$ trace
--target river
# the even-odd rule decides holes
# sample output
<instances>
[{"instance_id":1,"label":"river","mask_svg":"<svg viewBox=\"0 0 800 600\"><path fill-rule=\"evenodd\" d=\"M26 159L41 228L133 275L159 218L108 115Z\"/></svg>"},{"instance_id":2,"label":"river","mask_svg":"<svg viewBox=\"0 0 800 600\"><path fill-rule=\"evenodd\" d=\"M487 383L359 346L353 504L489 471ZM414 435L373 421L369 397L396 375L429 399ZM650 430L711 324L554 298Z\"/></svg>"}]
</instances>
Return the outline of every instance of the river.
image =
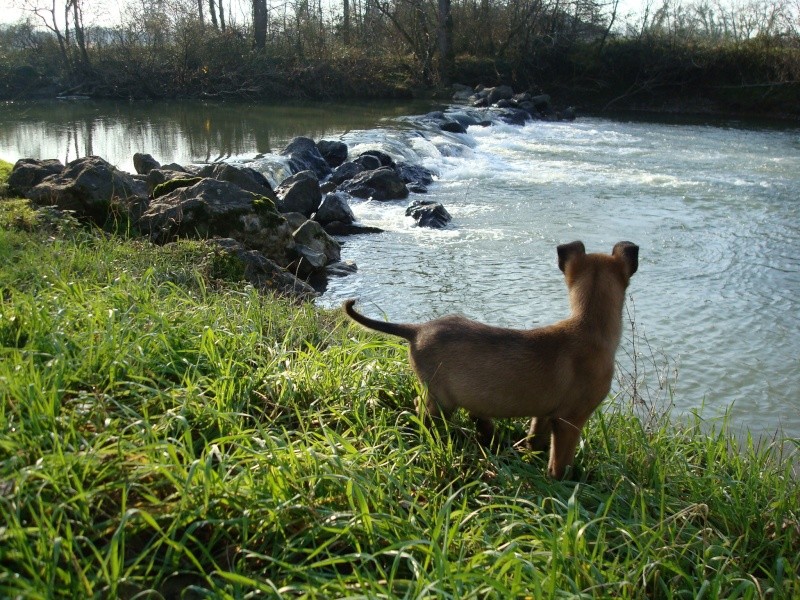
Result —
<instances>
[{"instance_id":1,"label":"river","mask_svg":"<svg viewBox=\"0 0 800 600\"><path fill-rule=\"evenodd\" d=\"M584 117L569 123L532 122L523 127L495 123L489 127L470 127L468 134L448 134L426 129L409 116L432 110L430 104L382 103L350 105L260 106L177 102L140 104L88 102L76 104L10 104L0 111L0 158L11 161L22 156L68 159L95 153L130 171L134 152L145 150L163 162L245 161L276 179L282 160L274 155L295 135L346 141L352 154L377 148L433 169L439 176L426 197L443 203L454 219L446 230L418 229L404 213L406 202L353 201L352 208L361 222L387 230L382 234L344 238L343 258L357 262L358 274L331 281L318 304L331 308L349 296L359 298L363 311L395 320L419 321L454 312L501 326L532 327L562 319L569 312L564 282L556 264L555 245L581 238L589 251L609 252L616 241L629 239L640 246L640 267L631 281L616 391L629 392L632 377L646 402L658 405L672 401L678 414L696 410L710 420L728 412L734 425L764 436L777 431L800 437L800 128L782 125L712 119L650 120Z\"/></svg>"}]
</instances>

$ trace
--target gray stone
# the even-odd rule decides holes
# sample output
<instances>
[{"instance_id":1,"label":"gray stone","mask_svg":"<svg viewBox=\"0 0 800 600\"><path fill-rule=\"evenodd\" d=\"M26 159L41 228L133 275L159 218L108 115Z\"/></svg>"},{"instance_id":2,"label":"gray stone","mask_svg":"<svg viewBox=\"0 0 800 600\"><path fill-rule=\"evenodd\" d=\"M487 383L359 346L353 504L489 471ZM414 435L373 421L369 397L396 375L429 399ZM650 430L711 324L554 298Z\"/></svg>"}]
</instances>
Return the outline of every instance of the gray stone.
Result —
<instances>
[{"instance_id":1,"label":"gray stone","mask_svg":"<svg viewBox=\"0 0 800 600\"><path fill-rule=\"evenodd\" d=\"M328 263L340 261L341 245L327 233L319 223L309 220L299 227L293 234L296 245L296 252L300 255L301 259L296 268L300 275L307 276L324 268Z\"/></svg>"},{"instance_id":2,"label":"gray stone","mask_svg":"<svg viewBox=\"0 0 800 600\"><path fill-rule=\"evenodd\" d=\"M48 177L59 174L64 170L64 166L58 159L49 159L41 160L29 158L24 158L18 160L14 165L7 181L9 192L14 195L25 196L29 190L40 183Z\"/></svg>"},{"instance_id":3,"label":"gray stone","mask_svg":"<svg viewBox=\"0 0 800 600\"><path fill-rule=\"evenodd\" d=\"M243 190L231 183L206 178L191 187L179 189L152 201L148 209L139 220L139 228L157 243L164 243L177 238L196 238L229 237L235 239L249 249L257 250L283 266L289 264L296 256L292 230L284 217L278 213L273 203L265 197Z\"/></svg>"},{"instance_id":4,"label":"gray stone","mask_svg":"<svg viewBox=\"0 0 800 600\"><path fill-rule=\"evenodd\" d=\"M318 222L324 225L336 221L348 224L355 222L355 217L349 205L348 199L348 195L342 192L327 193L323 198L314 218Z\"/></svg>"},{"instance_id":5,"label":"gray stone","mask_svg":"<svg viewBox=\"0 0 800 600\"><path fill-rule=\"evenodd\" d=\"M151 170L160 168L161 167L160 163L149 154L143 153L135 153L133 156L133 162L136 173L142 175L147 175Z\"/></svg>"},{"instance_id":6,"label":"gray stone","mask_svg":"<svg viewBox=\"0 0 800 600\"><path fill-rule=\"evenodd\" d=\"M366 171L357 175L352 179L339 186L339 191L344 191L353 196L361 198L383 201L388 200L403 199L407 197L409 192L404 182L395 170L389 167L383 167L376 170Z\"/></svg>"},{"instance_id":7,"label":"gray stone","mask_svg":"<svg viewBox=\"0 0 800 600\"><path fill-rule=\"evenodd\" d=\"M59 174L48 176L24 195L39 206L55 206L62 210L73 210L78 217L85 217L100 225L106 224L110 219L121 218L130 218L134 221L144 209L148 201L144 182L133 179L129 174L119 170L100 157L92 156L70 161Z\"/></svg>"},{"instance_id":8,"label":"gray stone","mask_svg":"<svg viewBox=\"0 0 800 600\"><path fill-rule=\"evenodd\" d=\"M406 209L406 216L412 216L420 227L441 228L445 227L452 219L452 217L441 203L425 200L416 200Z\"/></svg>"},{"instance_id":9,"label":"gray stone","mask_svg":"<svg viewBox=\"0 0 800 600\"><path fill-rule=\"evenodd\" d=\"M346 162L334 169L331 175L330 181L336 185L338 185L354 177L365 170L362 164L350 161L352 162Z\"/></svg>"},{"instance_id":10,"label":"gray stone","mask_svg":"<svg viewBox=\"0 0 800 600\"><path fill-rule=\"evenodd\" d=\"M321 155L332 169L333 168L338 167L346 161L348 156L348 148L345 143L338 141L320 140L316 145Z\"/></svg>"},{"instance_id":11,"label":"gray stone","mask_svg":"<svg viewBox=\"0 0 800 600\"><path fill-rule=\"evenodd\" d=\"M249 250L237 241L231 238L217 238L212 241L224 252L235 255L243 264L245 278L259 291L273 293L301 301L310 300L319 294L308 284L285 270L275 262L266 257L260 252L253 250Z\"/></svg>"},{"instance_id":12,"label":"gray stone","mask_svg":"<svg viewBox=\"0 0 800 600\"><path fill-rule=\"evenodd\" d=\"M310 218L318 209L322 198L319 181L313 171L301 171L283 181L275 190L278 199L276 204L279 212L298 212Z\"/></svg>"},{"instance_id":13,"label":"gray stone","mask_svg":"<svg viewBox=\"0 0 800 600\"><path fill-rule=\"evenodd\" d=\"M327 177L331 172L331 168L323 157L314 141L306 137L295 137L280 154L289 157L290 166L292 173L309 170L315 174L318 180Z\"/></svg>"},{"instance_id":14,"label":"gray stone","mask_svg":"<svg viewBox=\"0 0 800 600\"><path fill-rule=\"evenodd\" d=\"M231 182L244 190L269 198L275 202L279 200L265 176L252 168L241 166L236 166L225 163L217 163L212 165L207 165L201 169L198 174L202 177L211 177L218 180Z\"/></svg>"}]
</instances>

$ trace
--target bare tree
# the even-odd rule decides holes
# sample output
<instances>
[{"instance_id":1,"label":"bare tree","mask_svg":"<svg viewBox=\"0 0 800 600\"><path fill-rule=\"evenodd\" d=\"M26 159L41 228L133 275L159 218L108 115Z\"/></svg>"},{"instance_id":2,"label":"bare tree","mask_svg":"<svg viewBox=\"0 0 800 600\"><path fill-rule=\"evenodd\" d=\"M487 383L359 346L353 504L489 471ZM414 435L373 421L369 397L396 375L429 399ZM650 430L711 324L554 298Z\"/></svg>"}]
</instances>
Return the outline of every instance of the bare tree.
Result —
<instances>
[{"instance_id":1,"label":"bare tree","mask_svg":"<svg viewBox=\"0 0 800 600\"><path fill-rule=\"evenodd\" d=\"M258 50L264 50L266 46L266 39L268 19L267 0L252 0L253 25L254 37L254 47Z\"/></svg>"}]
</instances>

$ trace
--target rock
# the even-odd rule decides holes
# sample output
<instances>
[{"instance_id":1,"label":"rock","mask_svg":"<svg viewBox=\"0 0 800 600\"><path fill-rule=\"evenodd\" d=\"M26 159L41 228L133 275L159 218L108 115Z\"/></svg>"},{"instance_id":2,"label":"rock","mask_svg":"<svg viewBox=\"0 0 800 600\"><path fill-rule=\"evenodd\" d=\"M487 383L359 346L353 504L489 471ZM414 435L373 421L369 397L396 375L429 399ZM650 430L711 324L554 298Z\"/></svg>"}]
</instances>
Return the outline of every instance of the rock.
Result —
<instances>
[{"instance_id":1,"label":"rock","mask_svg":"<svg viewBox=\"0 0 800 600\"><path fill-rule=\"evenodd\" d=\"M355 221L355 217L349 205L347 193L339 192L333 192L325 195L314 217L314 220L324 225L333 222L340 222L350 224Z\"/></svg>"},{"instance_id":2,"label":"rock","mask_svg":"<svg viewBox=\"0 0 800 600\"><path fill-rule=\"evenodd\" d=\"M290 267L294 271L305 277L324 268L328 263L340 261L341 245L327 233L320 224L314 221L308 220L292 234L296 245L296 251L301 257L299 261Z\"/></svg>"},{"instance_id":3,"label":"rock","mask_svg":"<svg viewBox=\"0 0 800 600\"><path fill-rule=\"evenodd\" d=\"M506 108L497 113L498 119L508 124L521 126L525 124L532 116L525 110L513 108Z\"/></svg>"},{"instance_id":4,"label":"rock","mask_svg":"<svg viewBox=\"0 0 800 600\"><path fill-rule=\"evenodd\" d=\"M363 157L370 156L377 158L379 162L379 166L391 167L394 168L395 166L395 162L390 155L386 153L379 150L369 150L362 153L359 157Z\"/></svg>"},{"instance_id":5,"label":"rock","mask_svg":"<svg viewBox=\"0 0 800 600\"><path fill-rule=\"evenodd\" d=\"M291 228L284 217L278 213L273 202L268 198L248 192L231 183L206 178L191 187L179 189L152 201L149 207L139 221L139 228L157 243L164 243L180 237L191 238L231 237L250 249L258 250L281 265L286 265L296 257L294 241Z\"/></svg>"},{"instance_id":6,"label":"rock","mask_svg":"<svg viewBox=\"0 0 800 600\"><path fill-rule=\"evenodd\" d=\"M192 178L192 175L185 171L180 171L162 169L153 169L147 174L145 179L148 191L151 196L159 186L169 181L176 180L187 180Z\"/></svg>"},{"instance_id":7,"label":"rock","mask_svg":"<svg viewBox=\"0 0 800 600\"><path fill-rule=\"evenodd\" d=\"M368 234L381 233L385 230L376 227L366 226L353 223L349 224L335 221L325 224L324 227L325 231L330 235L343 236L363 234Z\"/></svg>"},{"instance_id":8,"label":"rock","mask_svg":"<svg viewBox=\"0 0 800 600\"><path fill-rule=\"evenodd\" d=\"M496 104L500 100L510 100L514 94L513 89L509 86L505 85L501 85L488 89L487 103L490 105Z\"/></svg>"},{"instance_id":9,"label":"rock","mask_svg":"<svg viewBox=\"0 0 800 600\"><path fill-rule=\"evenodd\" d=\"M234 255L242 262L244 269L244 277L259 291L273 292L283 296L301 300L309 300L318 295L316 291L308 284L282 268L278 264L264 256L261 252L249 250L237 241L231 238L216 238L212 242L224 252Z\"/></svg>"},{"instance_id":10,"label":"rock","mask_svg":"<svg viewBox=\"0 0 800 600\"><path fill-rule=\"evenodd\" d=\"M447 211L441 203L425 200L415 200L406 210L406 216L412 216L420 227L443 228L452 220L452 217Z\"/></svg>"},{"instance_id":11,"label":"rock","mask_svg":"<svg viewBox=\"0 0 800 600\"><path fill-rule=\"evenodd\" d=\"M356 263L352 261L349 260L336 262L326 265L324 270L326 276L342 277L356 273L358 270Z\"/></svg>"},{"instance_id":12,"label":"rock","mask_svg":"<svg viewBox=\"0 0 800 600\"><path fill-rule=\"evenodd\" d=\"M335 168L346 162L348 155L348 148L345 143L338 141L319 140L316 145L321 155L331 168Z\"/></svg>"},{"instance_id":13,"label":"rock","mask_svg":"<svg viewBox=\"0 0 800 600\"><path fill-rule=\"evenodd\" d=\"M434 181L432 172L428 169L419 165L404 163L397 164L396 170L400 177L406 184L409 190L418 193L423 193L427 192L427 186L431 185Z\"/></svg>"},{"instance_id":14,"label":"rock","mask_svg":"<svg viewBox=\"0 0 800 600\"><path fill-rule=\"evenodd\" d=\"M331 168L323 157L314 141L306 137L295 137L280 154L289 157L290 168L293 173L309 170L315 174L318 180L325 178L331 173Z\"/></svg>"},{"instance_id":15,"label":"rock","mask_svg":"<svg viewBox=\"0 0 800 600\"><path fill-rule=\"evenodd\" d=\"M197 183L203 179L200 177L189 177L186 173L187 177L171 179L156 186L152 191L151 196L153 199L158 198L182 187L189 187Z\"/></svg>"},{"instance_id":16,"label":"rock","mask_svg":"<svg viewBox=\"0 0 800 600\"><path fill-rule=\"evenodd\" d=\"M452 101L458 103L462 103L468 101L473 92L472 88L468 86L461 84L453 84L452 89L453 93L452 97Z\"/></svg>"},{"instance_id":17,"label":"rock","mask_svg":"<svg viewBox=\"0 0 800 600\"><path fill-rule=\"evenodd\" d=\"M354 162L346 162L334 169L331 175L330 181L338 185L354 177L365 170L364 166L362 164Z\"/></svg>"},{"instance_id":18,"label":"rock","mask_svg":"<svg viewBox=\"0 0 800 600\"><path fill-rule=\"evenodd\" d=\"M151 170L160 168L161 167L160 163L149 154L143 153L135 153L133 156L133 162L136 173L142 175L147 175Z\"/></svg>"},{"instance_id":19,"label":"rock","mask_svg":"<svg viewBox=\"0 0 800 600\"><path fill-rule=\"evenodd\" d=\"M185 167L174 162L163 165L159 169L167 171L175 171L185 173L193 174L197 174L200 169L196 167Z\"/></svg>"},{"instance_id":20,"label":"rock","mask_svg":"<svg viewBox=\"0 0 800 600\"><path fill-rule=\"evenodd\" d=\"M292 231L296 230L308 220L310 220L306 216L300 213L292 212L287 213L281 213L282 215L287 221Z\"/></svg>"},{"instance_id":21,"label":"rock","mask_svg":"<svg viewBox=\"0 0 800 600\"><path fill-rule=\"evenodd\" d=\"M546 94L541 94L531 98L531 100L538 111L545 114L551 112L552 112L551 97Z\"/></svg>"},{"instance_id":22,"label":"rock","mask_svg":"<svg viewBox=\"0 0 800 600\"><path fill-rule=\"evenodd\" d=\"M361 166L364 171L370 171L378 169L382 166L380 159L378 157L368 154L363 154L352 161L357 165Z\"/></svg>"},{"instance_id":23,"label":"rock","mask_svg":"<svg viewBox=\"0 0 800 600\"><path fill-rule=\"evenodd\" d=\"M577 115L574 107L570 106L563 110L561 114L561 119L568 121L574 121Z\"/></svg>"},{"instance_id":24,"label":"rock","mask_svg":"<svg viewBox=\"0 0 800 600\"><path fill-rule=\"evenodd\" d=\"M200 169L198 175L202 177L211 177L218 180L231 182L242 189L271 199L276 203L278 199L269 182L264 175L249 167L241 166L236 166L225 163L216 163L212 165L207 165Z\"/></svg>"},{"instance_id":25,"label":"rock","mask_svg":"<svg viewBox=\"0 0 800 600\"><path fill-rule=\"evenodd\" d=\"M466 126L456 120L452 119L447 115L441 111L433 111L422 116L420 120L424 122L433 124L439 127L443 131L458 133L466 133Z\"/></svg>"},{"instance_id":26,"label":"rock","mask_svg":"<svg viewBox=\"0 0 800 600\"><path fill-rule=\"evenodd\" d=\"M308 170L299 172L283 181L275 190L278 198L276 205L280 212L298 212L309 218L318 210L322 197L319 182L314 172Z\"/></svg>"},{"instance_id":27,"label":"rock","mask_svg":"<svg viewBox=\"0 0 800 600\"><path fill-rule=\"evenodd\" d=\"M376 170L362 172L350 180L339 186L340 191L344 191L356 197L383 201L388 200L403 199L407 197L409 192L403 181L395 170L389 167L383 167Z\"/></svg>"},{"instance_id":28,"label":"rock","mask_svg":"<svg viewBox=\"0 0 800 600\"><path fill-rule=\"evenodd\" d=\"M86 217L100 225L104 225L111 219L122 217L136 220L147 205L147 192L145 182L134 180L129 174L119 170L100 157L92 156L77 159L68 163L60 173L47 177L24 195L39 206L52 205L62 210L73 210L78 217Z\"/></svg>"},{"instance_id":29,"label":"rock","mask_svg":"<svg viewBox=\"0 0 800 600\"><path fill-rule=\"evenodd\" d=\"M59 174L64 170L64 166L58 159L49 159L41 160L29 158L24 158L16 161L10 174L7 181L9 192L14 195L25 196L29 190L40 183L48 177Z\"/></svg>"},{"instance_id":30,"label":"rock","mask_svg":"<svg viewBox=\"0 0 800 600\"><path fill-rule=\"evenodd\" d=\"M453 120L446 120L439 123L440 130L453 133L466 133L467 131L466 127L457 121Z\"/></svg>"},{"instance_id":31,"label":"rock","mask_svg":"<svg viewBox=\"0 0 800 600\"><path fill-rule=\"evenodd\" d=\"M521 92L523 93L514 94L511 99L514 103L519 104L525 102L531 101L532 97L529 92Z\"/></svg>"}]
</instances>

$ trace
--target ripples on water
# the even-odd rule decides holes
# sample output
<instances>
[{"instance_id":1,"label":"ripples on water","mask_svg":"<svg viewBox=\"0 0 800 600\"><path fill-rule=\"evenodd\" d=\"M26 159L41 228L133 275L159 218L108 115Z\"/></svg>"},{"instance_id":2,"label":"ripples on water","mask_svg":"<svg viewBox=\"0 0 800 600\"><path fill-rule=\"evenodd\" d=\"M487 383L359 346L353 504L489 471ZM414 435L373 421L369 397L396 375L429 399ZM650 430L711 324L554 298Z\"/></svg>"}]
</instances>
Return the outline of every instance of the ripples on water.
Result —
<instances>
[{"instance_id":1,"label":"ripples on water","mask_svg":"<svg viewBox=\"0 0 800 600\"><path fill-rule=\"evenodd\" d=\"M499 124L485 129L471 127L467 135L449 135L415 146L415 156L404 152L402 158L423 163L440 174L428 197L442 202L454 216L452 228L442 231L419 230L403 214L404 203L354 202L354 210L362 222L389 230L384 234L346 239L343 255L360 265L357 276L334 280L320 303L332 307L347 297L359 297L367 312L397 320L421 321L454 311L497 325L531 327L562 319L568 311L565 287L555 259L555 245L581 238L590 250L608 252L616 241L628 238L641 246L640 269L629 288L638 327L656 354L665 353L678 365L674 401L681 411L705 405L704 416L720 415L732 404L733 421L756 432L771 432L777 427L800 436L800 341L798 323L800 280L800 152L797 147L798 132L705 126L621 122L587 118L568 124L532 123L522 128ZM356 144L358 151L378 147L391 153L396 144L375 139ZM361 134L352 131L344 140L352 144Z\"/></svg>"}]
</instances>

